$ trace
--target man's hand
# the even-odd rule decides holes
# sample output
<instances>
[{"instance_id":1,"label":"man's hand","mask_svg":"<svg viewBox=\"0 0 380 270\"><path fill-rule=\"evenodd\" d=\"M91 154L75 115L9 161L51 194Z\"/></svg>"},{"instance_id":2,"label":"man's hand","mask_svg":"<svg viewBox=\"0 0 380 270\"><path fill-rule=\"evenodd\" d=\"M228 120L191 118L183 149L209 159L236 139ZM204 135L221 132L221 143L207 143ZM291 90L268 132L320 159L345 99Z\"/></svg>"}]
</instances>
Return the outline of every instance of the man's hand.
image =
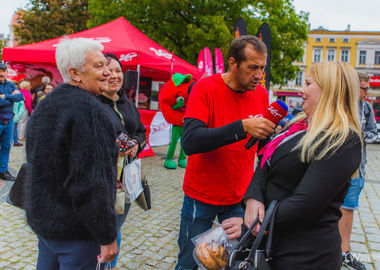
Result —
<instances>
[{"instance_id":1,"label":"man's hand","mask_svg":"<svg viewBox=\"0 0 380 270\"><path fill-rule=\"evenodd\" d=\"M5 95L3 93L2 95L1 93L0 98L5 99Z\"/></svg>"},{"instance_id":2,"label":"man's hand","mask_svg":"<svg viewBox=\"0 0 380 270\"><path fill-rule=\"evenodd\" d=\"M243 223L243 218L237 217L233 217L228 219L227 219L222 222L222 227L229 236L229 239L232 239L237 238L241 236L241 226Z\"/></svg>"},{"instance_id":3,"label":"man's hand","mask_svg":"<svg viewBox=\"0 0 380 270\"><path fill-rule=\"evenodd\" d=\"M16 91L15 89L12 93L12 95L17 94L21 93L20 92L20 91L16 89Z\"/></svg>"},{"instance_id":4,"label":"man's hand","mask_svg":"<svg viewBox=\"0 0 380 270\"><path fill-rule=\"evenodd\" d=\"M110 262L112 262L115 258L118 252L118 246L116 240L109 245L101 246L101 251L100 255L101 263Z\"/></svg>"},{"instance_id":5,"label":"man's hand","mask_svg":"<svg viewBox=\"0 0 380 270\"><path fill-rule=\"evenodd\" d=\"M255 220L258 215L260 223L262 223L264 219L265 215L265 207L263 203L252 198L248 198L246 201L246 207L244 221L245 225L249 228ZM253 233L256 236L259 231L261 226L259 224L254 228Z\"/></svg>"},{"instance_id":6,"label":"man's hand","mask_svg":"<svg viewBox=\"0 0 380 270\"><path fill-rule=\"evenodd\" d=\"M269 120L264 118L247 118L242 120L244 131L249 134L253 137L259 139L265 139L274 133L274 129L276 125Z\"/></svg>"}]
</instances>

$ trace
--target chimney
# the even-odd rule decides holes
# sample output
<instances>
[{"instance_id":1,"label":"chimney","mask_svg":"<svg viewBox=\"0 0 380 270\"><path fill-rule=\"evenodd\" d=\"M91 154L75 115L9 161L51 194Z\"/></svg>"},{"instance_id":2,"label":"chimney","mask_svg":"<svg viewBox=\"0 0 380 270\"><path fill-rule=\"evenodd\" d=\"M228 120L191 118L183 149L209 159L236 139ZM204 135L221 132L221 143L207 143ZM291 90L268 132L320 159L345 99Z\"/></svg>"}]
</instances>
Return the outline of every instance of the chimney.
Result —
<instances>
[{"instance_id":1,"label":"chimney","mask_svg":"<svg viewBox=\"0 0 380 270\"><path fill-rule=\"evenodd\" d=\"M347 27L347 31L350 31L350 24L348 24Z\"/></svg>"}]
</instances>

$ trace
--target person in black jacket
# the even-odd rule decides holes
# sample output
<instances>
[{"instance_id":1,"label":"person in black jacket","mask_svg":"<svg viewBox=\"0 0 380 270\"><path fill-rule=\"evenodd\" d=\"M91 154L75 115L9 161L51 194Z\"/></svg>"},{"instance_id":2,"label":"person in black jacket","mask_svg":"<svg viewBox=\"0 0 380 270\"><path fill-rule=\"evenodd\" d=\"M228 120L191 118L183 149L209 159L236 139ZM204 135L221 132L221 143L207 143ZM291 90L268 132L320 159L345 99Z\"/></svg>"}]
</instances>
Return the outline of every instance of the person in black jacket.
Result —
<instances>
[{"instance_id":1,"label":"person in black jacket","mask_svg":"<svg viewBox=\"0 0 380 270\"><path fill-rule=\"evenodd\" d=\"M38 270L65 269L95 269L98 263L97 256L102 263L112 261L118 253L115 208L117 161L118 151L116 130L112 122L112 116L103 104L96 100L96 96L107 90L110 73L106 66L107 61L102 52L103 47L100 43L84 38L65 39L58 44L56 52L56 60L58 68L64 80L63 84L45 98L37 107L30 118L27 129L26 150L28 176L26 180L25 206L27 221L33 231L37 234L39 251L37 266Z\"/></svg>"},{"instance_id":2,"label":"person in black jacket","mask_svg":"<svg viewBox=\"0 0 380 270\"><path fill-rule=\"evenodd\" d=\"M303 112L292 120L285 130L259 151L260 161L242 202L246 205L244 224L249 227L258 215L261 223L265 215L265 205L267 208L272 200L281 201L275 217L271 265L273 269L282 269L303 270L320 269L339 270L342 264L341 247L341 240L338 227L338 222L342 215L340 209L350 184L350 177L360 165L362 142L357 102L359 85L358 77L354 68L343 62L322 62L312 66L301 94L303 101ZM224 222L223 226L231 238L240 236L242 219L233 218ZM254 233L258 233L259 225L255 228Z\"/></svg>"},{"instance_id":3,"label":"person in black jacket","mask_svg":"<svg viewBox=\"0 0 380 270\"><path fill-rule=\"evenodd\" d=\"M140 119L140 115L138 110L132 101L128 99L123 89L121 89L123 82L123 77L122 66L116 55L110 53L105 55L108 62L107 66L111 73L108 90L97 97L99 101L108 105L113 110L117 117L116 120L118 124L122 123L124 126L128 136L137 143L134 147L124 152L119 152L118 165L118 180L122 181L122 170L125 163L125 157L129 156L129 161L142 151L146 143L146 130ZM117 215L117 242L120 251L121 239L121 228L125 220L131 205L130 203L125 203L124 214ZM116 268L118 257L117 255L111 264L111 269Z\"/></svg>"}]
</instances>

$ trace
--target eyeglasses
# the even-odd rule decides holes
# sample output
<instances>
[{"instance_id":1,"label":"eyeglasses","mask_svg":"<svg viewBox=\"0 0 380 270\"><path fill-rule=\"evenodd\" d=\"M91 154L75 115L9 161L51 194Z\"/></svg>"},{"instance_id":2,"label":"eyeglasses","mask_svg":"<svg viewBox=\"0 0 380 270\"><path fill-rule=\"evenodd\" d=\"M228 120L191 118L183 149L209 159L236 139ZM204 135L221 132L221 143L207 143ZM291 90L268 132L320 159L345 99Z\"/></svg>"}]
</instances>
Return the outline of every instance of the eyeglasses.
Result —
<instances>
[{"instance_id":1,"label":"eyeglasses","mask_svg":"<svg viewBox=\"0 0 380 270\"><path fill-rule=\"evenodd\" d=\"M368 87L360 87L361 89L365 91L365 92L370 90L370 88Z\"/></svg>"}]
</instances>

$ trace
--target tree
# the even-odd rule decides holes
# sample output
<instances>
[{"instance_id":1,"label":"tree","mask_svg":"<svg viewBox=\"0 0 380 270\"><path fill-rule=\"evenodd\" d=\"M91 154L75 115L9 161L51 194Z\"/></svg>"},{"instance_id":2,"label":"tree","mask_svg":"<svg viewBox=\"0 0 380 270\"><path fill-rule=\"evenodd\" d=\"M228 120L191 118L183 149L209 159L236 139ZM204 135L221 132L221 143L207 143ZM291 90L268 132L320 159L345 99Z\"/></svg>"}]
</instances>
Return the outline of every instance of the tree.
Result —
<instances>
[{"instance_id":1,"label":"tree","mask_svg":"<svg viewBox=\"0 0 380 270\"><path fill-rule=\"evenodd\" d=\"M28 44L75 33L87 29L86 22L92 18L88 10L88 0L30 0L26 10L18 10L19 19L18 24L14 26L15 37L19 40L20 44Z\"/></svg>"},{"instance_id":2,"label":"tree","mask_svg":"<svg viewBox=\"0 0 380 270\"><path fill-rule=\"evenodd\" d=\"M307 26L308 14L302 12L297 15L292 4L292 0L268 0L264 1L246 0L142 0L138 1L132 0L89 0L89 9L93 17L88 23L88 27L92 27L106 23L121 16L123 16L137 28L160 45L191 63L196 64L199 51L204 47L213 48L217 47L222 50L223 55L227 55L230 42L234 37L233 30L235 23L240 16L246 21L248 33L255 35L260 25L265 22L270 25L272 33L272 42L271 77L274 84L282 83L287 79L293 79L298 68L291 64L302 57L303 51L302 45L307 38Z\"/></svg>"}]
</instances>

